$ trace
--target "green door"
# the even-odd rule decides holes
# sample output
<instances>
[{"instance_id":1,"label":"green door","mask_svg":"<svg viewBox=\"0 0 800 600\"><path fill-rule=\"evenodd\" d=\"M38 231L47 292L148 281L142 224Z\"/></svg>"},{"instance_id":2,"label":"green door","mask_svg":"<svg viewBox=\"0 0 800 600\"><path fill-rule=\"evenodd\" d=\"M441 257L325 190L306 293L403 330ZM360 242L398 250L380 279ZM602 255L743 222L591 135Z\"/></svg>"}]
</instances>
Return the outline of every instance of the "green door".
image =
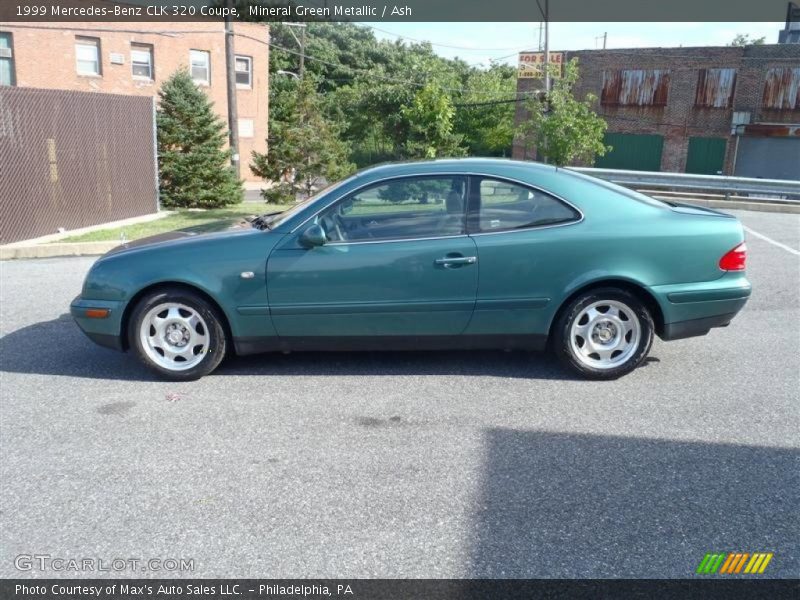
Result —
<instances>
[{"instance_id":1,"label":"green door","mask_svg":"<svg viewBox=\"0 0 800 600\"><path fill-rule=\"evenodd\" d=\"M478 279L477 251L475 242L465 234L466 176L437 176L433 177L411 177L373 185L346 196L302 226L270 254L267 265L267 290L272 321L281 338L300 338L402 336L457 336L465 330L474 310ZM325 244L306 248L301 242L302 232L315 223L325 231Z\"/></svg>"},{"instance_id":2,"label":"green door","mask_svg":"<svg viewBox=\"0 0 800 600\"><path fill-rule=\"evenodd\" d=\"M722 173L723 169L727 140L724 138L690 137L689 142L688 153L685 173L706 174L714 175Z\"/></svg>"},{"instance_id":3,"label":"green door","mask_svg":"<svg viewBox=\"0 0 800 600\"><path fill-rule=\"evenodd\" d=\"M595 167L601 168L652 171L660 171L664 137L659 135L637 134L606 133L604 137L604 143L613 148L602 157L598 156L595 162Z\"/></svg>"}]
</instances>

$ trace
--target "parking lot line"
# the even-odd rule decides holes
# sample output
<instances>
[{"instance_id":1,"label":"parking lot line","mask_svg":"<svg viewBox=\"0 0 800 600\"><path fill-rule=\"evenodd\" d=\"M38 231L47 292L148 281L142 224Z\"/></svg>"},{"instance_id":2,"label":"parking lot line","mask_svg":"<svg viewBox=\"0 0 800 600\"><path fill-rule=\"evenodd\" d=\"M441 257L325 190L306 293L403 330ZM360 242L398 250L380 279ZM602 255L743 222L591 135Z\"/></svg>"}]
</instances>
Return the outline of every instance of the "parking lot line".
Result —
<instances>
[{"instance_id":1,"label":"parking lot line","mask_svg":"<svg viewBox=\"0 0 800 600\"><path fill-rule=\"evenodd\" d=\"M770 238L748 227L743 225L744 230L752 235L761 239L775 246L785 250L795 255L800 256L800 251L793 248Z\"/></svg>"}]
</instances>

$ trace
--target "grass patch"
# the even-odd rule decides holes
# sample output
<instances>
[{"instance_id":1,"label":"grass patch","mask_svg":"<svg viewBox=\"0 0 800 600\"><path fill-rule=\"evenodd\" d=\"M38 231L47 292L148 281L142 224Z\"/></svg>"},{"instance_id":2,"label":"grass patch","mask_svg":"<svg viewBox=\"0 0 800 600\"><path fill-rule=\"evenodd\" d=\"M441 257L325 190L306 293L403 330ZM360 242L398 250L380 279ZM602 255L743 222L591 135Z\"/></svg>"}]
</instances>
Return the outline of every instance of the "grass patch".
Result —
<instances>
[{"instance_id":1,"label":"grass patch","mask_svg":"<svg viewBox=\"0 0 800 600\"><path fill-rule=\"evenodd\" d=\"M247 216L285 210L289 205L259 204L252 204L242 204L224 208L199 211L181 209L166 217L152 221L120 227L99 230L79 235L71 236L54 243L69 243L120 240L123 233L128 241L176 230L200 233L224 230Z\"/></svg>"}]
</instances>

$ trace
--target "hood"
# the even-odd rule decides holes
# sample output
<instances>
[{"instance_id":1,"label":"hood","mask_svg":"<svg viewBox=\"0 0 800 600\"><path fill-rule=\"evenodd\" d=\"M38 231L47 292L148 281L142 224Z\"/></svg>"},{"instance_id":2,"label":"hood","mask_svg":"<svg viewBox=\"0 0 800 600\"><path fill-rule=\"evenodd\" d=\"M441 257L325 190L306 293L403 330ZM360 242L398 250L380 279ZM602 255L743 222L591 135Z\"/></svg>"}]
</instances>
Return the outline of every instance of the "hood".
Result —
<instances>
[{"instance_id":1,"label":"hood","mask_svg":"<svg viewBox=\"0 0 800 600\"><path fill-rule=\"evenodd\" d=\"M230 237L253 233L264 233L252 227L246 222L235 225L226 230L214 232L201 233L189 231L171 231L126 242L108 251L104 256L108 256L125 252L154 247L166 248L209 239L216 239L222 237Z\"/></svg>"},{"instance_id":2,"label":"hood","mask_svg":"<svg viewBox=\"0 0 800 600\"><path fill-rule=\"evenodd\" d=\"M192 237L196 234L189 232L177 231L173 231L142 238L124 243L107 252L106 255L114 254L128 249L156 244L173 240L182 239L186 237Z\"/></svg>"}]
</instances>

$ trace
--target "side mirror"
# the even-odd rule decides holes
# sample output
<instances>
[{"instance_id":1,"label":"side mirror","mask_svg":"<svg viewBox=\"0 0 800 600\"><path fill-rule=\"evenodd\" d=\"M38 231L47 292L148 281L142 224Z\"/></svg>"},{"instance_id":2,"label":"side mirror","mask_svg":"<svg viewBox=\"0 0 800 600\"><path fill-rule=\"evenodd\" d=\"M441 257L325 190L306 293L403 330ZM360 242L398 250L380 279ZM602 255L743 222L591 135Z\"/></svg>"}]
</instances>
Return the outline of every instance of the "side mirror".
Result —
<instances>
[{"instance_id":1,"label":"side mirror","mask_svg":"<svg viewBox=\"0 0 800 600\"><path fill-rule=\"evenodd\" d=\"M321 226L317 224L315 224L306 229L301 235L298 242L305 248L311 248L324 245L327 240L325 232Z\"/></svg>"}]
</instances>

